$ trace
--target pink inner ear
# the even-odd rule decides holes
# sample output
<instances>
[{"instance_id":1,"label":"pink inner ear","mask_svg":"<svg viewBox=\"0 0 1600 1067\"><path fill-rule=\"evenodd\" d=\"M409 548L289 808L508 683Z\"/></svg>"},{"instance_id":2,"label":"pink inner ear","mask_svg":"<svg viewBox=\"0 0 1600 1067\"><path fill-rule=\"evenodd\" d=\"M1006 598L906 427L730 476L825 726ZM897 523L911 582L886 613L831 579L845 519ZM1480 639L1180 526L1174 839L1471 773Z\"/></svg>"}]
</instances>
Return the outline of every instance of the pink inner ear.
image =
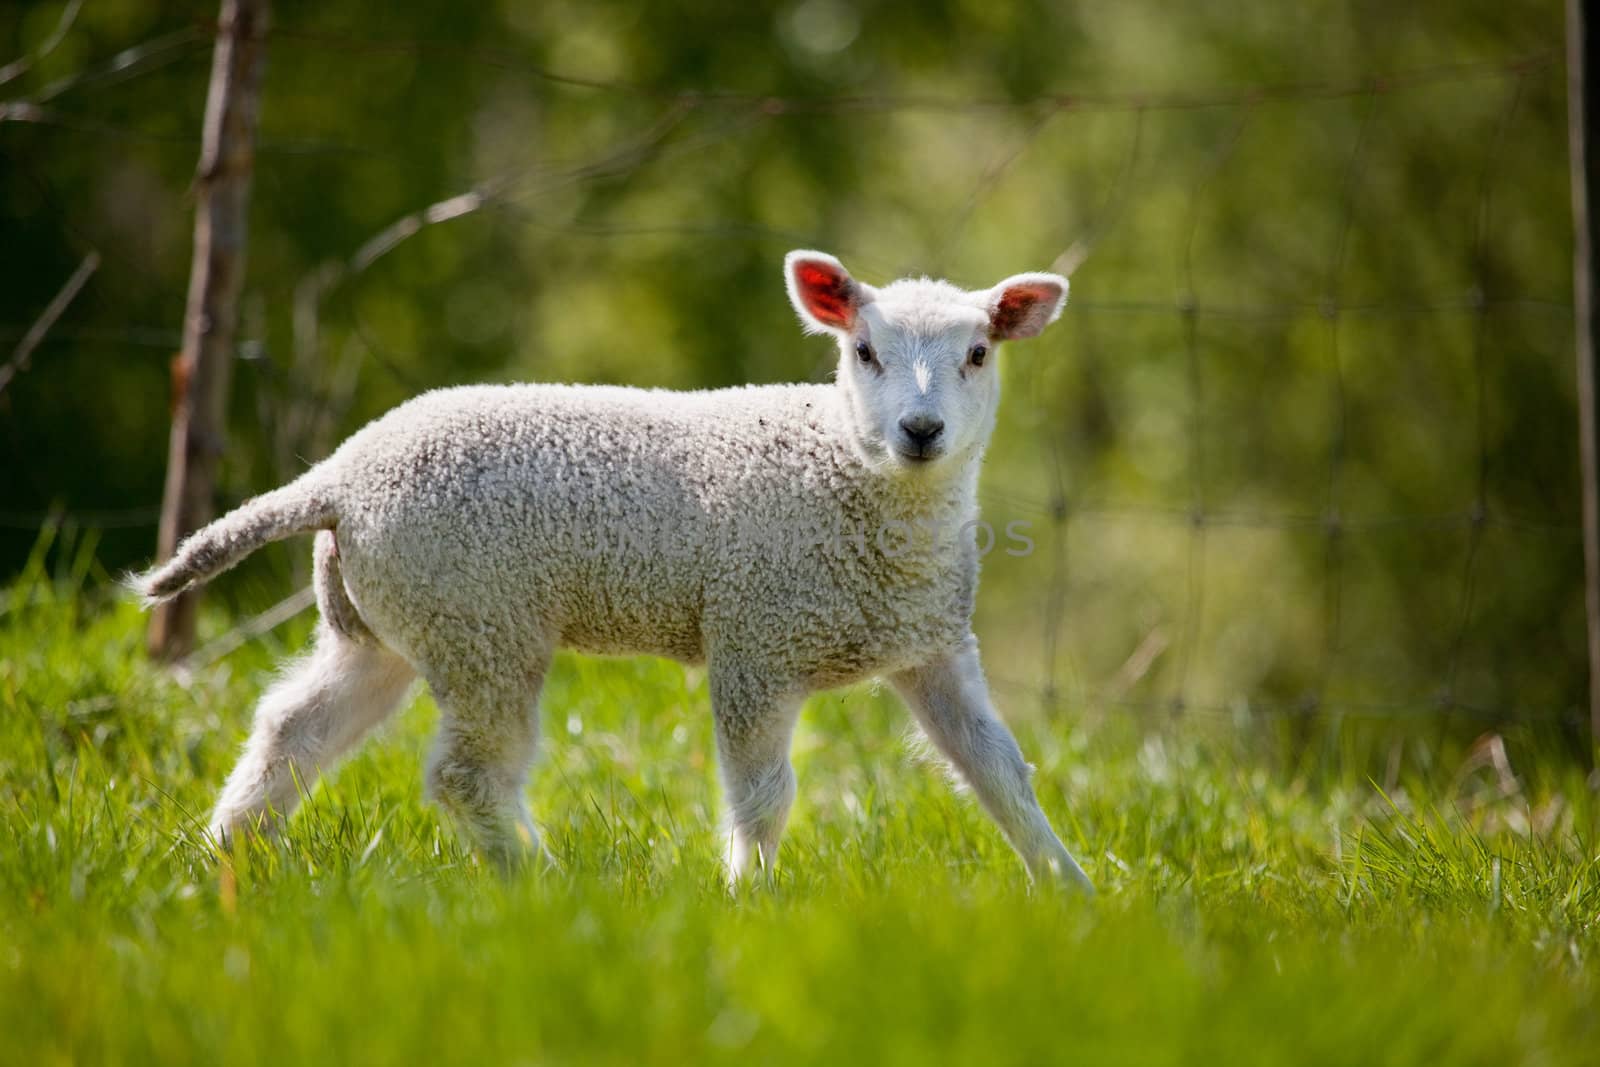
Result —
<instances>
[{"instance_id":1,"label":"pink inner ear","mask_svg":"<svg viewBox=\"0 0 1600 1067\"><path fill-rule=\"evenodd\" d=\"M821 263L805 261L796 264L794 269L798 292L805 307L815 318L829 326L848 328L854 317L854 304L851 281L848 275Z\"/></svg>"},{"instance_id":2,"label":"pink inner ear","mask_svg":"<svg viewBox=\"0 0 1600 1067\"><path fill-rule=\"evenodd\" d=\"M991 314L991 329L994 336L1001 339L1038 332L1044 325L1040 320L1054 304L1058 294L1053 286L1034 283L1020 283L1009 287L1002 293Z\"/></svg>"}]
</instances>

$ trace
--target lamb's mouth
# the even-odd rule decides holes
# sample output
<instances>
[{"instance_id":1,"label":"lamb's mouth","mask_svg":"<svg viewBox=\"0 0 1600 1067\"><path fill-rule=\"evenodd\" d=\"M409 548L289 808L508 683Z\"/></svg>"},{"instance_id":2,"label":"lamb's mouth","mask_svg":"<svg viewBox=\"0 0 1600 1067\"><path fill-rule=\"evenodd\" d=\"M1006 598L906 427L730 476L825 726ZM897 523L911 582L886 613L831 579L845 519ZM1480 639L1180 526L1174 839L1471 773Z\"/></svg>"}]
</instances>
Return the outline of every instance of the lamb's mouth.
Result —
<instances>
[{"instance_id":1,"label":"lamb's mouth","mask_svg":"<svg viewBox=\"0 0 1600 1067\"><path fill-rule=\"evenodd\" d=\"M943 453L942 449L936 447L925 450L917 449L897 448L893 450L899 459L909 466L922 466L942 457Z\"/></svg>"}]
</instances>

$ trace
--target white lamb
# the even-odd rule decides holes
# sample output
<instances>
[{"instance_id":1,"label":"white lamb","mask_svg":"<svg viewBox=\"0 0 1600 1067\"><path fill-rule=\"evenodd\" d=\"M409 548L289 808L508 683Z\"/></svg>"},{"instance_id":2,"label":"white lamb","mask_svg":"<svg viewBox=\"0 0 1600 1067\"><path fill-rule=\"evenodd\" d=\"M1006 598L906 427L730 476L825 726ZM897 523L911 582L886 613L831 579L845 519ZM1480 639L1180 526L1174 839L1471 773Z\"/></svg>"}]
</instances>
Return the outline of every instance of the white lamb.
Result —
<instances>
[{"instance_id":1,"label":"white lamb","mask_svg":"<svg viewBox=\"0 0 1600 1067\"><path fill-rule=\"evenodd\" d=\"M970 624L979 568L973 529L979 468L1000 399L994 344L1036 335L1060 314L1068 283L1056 274L1028 273L975 293L932 279L900 280L879 290L854 280L832 256L799 250L785 259L788 293L807 330L835 335L841 354L835 382L686 392L558 385L473 386L426 393L373 422L293 483L254 499L185 540L171 561L132 580L151 603L212 577L271 540L316 530L315 586L322 617L313 649L262 697L244 753L222 792L210 828L215 838L272 827L297 804L298 785L330 765L396 709L416 675L425 678L443 712L427 784L491 860L508 866L540 848L523 793L539 735L536 698L558 647L605 654L653 654L708 666L720 768L730 817L728 862L733 879L773 863L796 787L788 753L799 707L808 692L882 674L901 692L930 740L971 787L1035 877L1092 887L1039 809L1019 747L992 709Z\"/></svg>"}]
</instances>

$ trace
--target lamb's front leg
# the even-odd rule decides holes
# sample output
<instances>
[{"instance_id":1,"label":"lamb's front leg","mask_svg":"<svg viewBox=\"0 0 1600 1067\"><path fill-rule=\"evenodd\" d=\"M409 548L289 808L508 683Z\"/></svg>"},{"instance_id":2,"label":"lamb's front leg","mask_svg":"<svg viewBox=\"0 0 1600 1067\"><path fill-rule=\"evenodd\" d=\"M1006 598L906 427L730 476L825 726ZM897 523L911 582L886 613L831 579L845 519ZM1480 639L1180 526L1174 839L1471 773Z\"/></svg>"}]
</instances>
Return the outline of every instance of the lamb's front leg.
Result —
<instances>
[{"instance_id":1,"label":"lamb's front leg","mask_svg":"<svg viewBox=\"0 0 1600 1067\"><path fill-rule=\"evenodd\" d=\"M796 779L788 756L800 703L800 695L747 666L712 659L710 681L719 763L728 811L729 831L726 858L732 884L757 871L771 872L776 861L778 845L796 792Z\"/></svg>"},{"instance_id":2,"label":"lamb's front leg","mask_svg":"<svg viewBox=\"0 0 1600 1067\"><path fill-rule=\"evenodd\" d=\"M905 699L931 741L969 785L1026 864L1034 879L1060 880L1092 894L1092 883L1053 831L1034 794L1027 765L1014 738L992 709L974 638L970 637L957 649L920 667L893 675L891 681Z\"/></svg>"}]
</instances>

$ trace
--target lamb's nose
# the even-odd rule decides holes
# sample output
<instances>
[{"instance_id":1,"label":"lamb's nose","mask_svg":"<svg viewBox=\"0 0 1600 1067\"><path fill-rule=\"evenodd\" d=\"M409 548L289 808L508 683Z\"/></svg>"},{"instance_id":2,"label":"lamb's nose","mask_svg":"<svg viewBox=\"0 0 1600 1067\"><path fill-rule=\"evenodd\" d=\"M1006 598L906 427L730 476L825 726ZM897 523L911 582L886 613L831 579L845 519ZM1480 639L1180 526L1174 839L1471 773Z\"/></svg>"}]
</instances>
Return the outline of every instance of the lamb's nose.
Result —
<instances>
[{"instance_id":1,"label":"lamb's nose","mask_svg":"<svg viewBox=\"0 0 1600 1067\"><path fill-rule=\"evenodd\" d=\"M903 432L920 447L925 447L938 437L944 428L943 420L934 415L925 413L905 417L900 420L899 425Z\"/></svg>"}]
</instances>

